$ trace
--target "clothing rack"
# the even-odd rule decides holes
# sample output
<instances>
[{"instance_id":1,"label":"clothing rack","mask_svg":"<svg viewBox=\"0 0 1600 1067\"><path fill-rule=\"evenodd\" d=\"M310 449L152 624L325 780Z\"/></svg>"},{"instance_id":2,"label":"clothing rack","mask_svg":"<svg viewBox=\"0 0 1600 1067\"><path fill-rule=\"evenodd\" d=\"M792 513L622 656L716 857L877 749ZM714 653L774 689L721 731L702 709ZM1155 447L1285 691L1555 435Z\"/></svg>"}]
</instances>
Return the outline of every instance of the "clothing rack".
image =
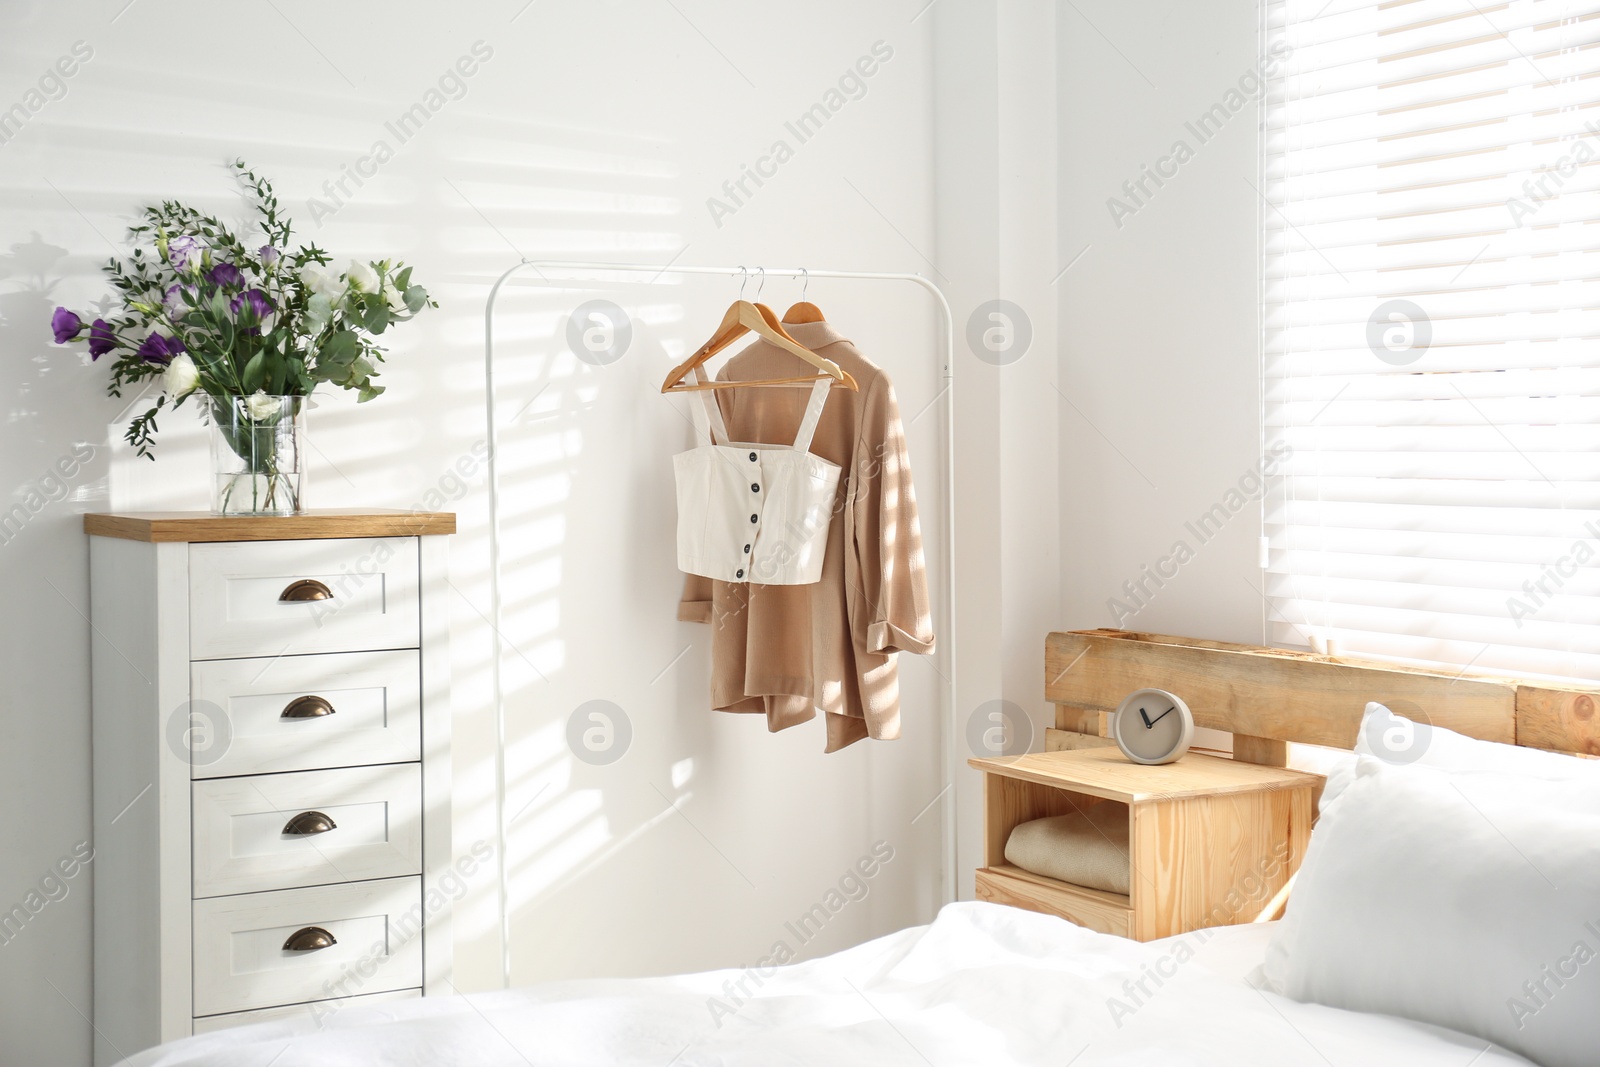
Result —
<instances>
[{"instance_id":1,"label":"clothing rack","mask_svg":"<svg viewBox=\"0 0 1600 1067\"><path fill-rule=\"evenodd\" d=\"M749 278L751 270L743 266L682 266L636 263L612 263L523 259L502 273L491 288L485 307L485 406L488 437L489 549L491 572L491 622L495 643L491 674L496 730L496 804L503 982L510 988L511 960L510 913L506 876L508 833L505 817L506 777L506 735L501 676L502 608L500 585L498 445L494 385L494 314L500 290L512 277L526 271L536 272L545 283L544 273L622 272L651 274L647 284L654 284L664 275L712 275ZM939 718L940 760L947 783L953 783L959 768L956 748L955 683L954 471L955 467L953 394L941 403L944 435L944 463L940 537L944 583L944 619L938 623L941 645L948 651ZM916 273L850 271L756 267L761 276L897 282L919 285L934 298L942 329L942 395L954 393L954 321L948 301L936 283ZM956 817L948 786L930 804L945 800L942 809L943 865L943 902L953 901L957 894Z\"/></svg>"}]
</instances>

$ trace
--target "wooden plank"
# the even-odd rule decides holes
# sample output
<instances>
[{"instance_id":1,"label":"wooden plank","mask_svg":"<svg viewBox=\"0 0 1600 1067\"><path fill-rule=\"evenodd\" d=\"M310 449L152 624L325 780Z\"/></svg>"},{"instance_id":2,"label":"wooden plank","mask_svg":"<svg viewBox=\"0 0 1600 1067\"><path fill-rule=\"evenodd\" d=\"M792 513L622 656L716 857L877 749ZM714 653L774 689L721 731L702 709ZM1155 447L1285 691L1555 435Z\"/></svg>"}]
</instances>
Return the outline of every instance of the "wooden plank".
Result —
<instances>
[{"instance_id":1,"label":"wooden plank","mask_svg":"<svg viewBox=\"0 0 1600 1067\"><path fill-rule=\"evenodd\" d=\"M1217 642L1175 643L1117 632L1085 631L1050 634L1046 646L1046 697L1051 701L1110 711L1131 691L1151 685L1169 689L1186 699L1198 725L1268 739L1352 748L1367 701L1380 701L1403 712L1421 712L1430 722L1482 740L1515 743L1515 688L1507 682L1479 680L1376 664L1339 662L1323 657Z\"/></svg>"},{"instance_id":2,"label":"wooden plank","mask_svg":"<svg viewBox=\"0 0 1600 1067\"><path fill-rule=\"evenodd\" d=\"M1116 747L1116 742L1108 738L1074 731L1047 728L1045 734L1045 752L1068 751L1090 748Z\"/></svg>"},{"instance_id":3,"label":"wooden plank","mask_svg":"<svg viewBox=\"0 0 1600 1067\"><path fill-rule=\"evenodd\" d=\"M1290 881L1299 869L1305 857L1325 780L1318 776L1316 784L1311 791L1297 791L1290 794L1288 841L1289 848L1288 873Z\"/></svg>"},{"instance_id":4,"label":"wooden plank","mask_svg":"<svg viewBox=\"0 0 1600 1067\"><path fill-rule=\"evenodd\" d=\"M985 774L984 779L985 803L985 830L984 843L986 864L991 865L1003 862L1005 846L1009 829L1005 824L1006 815L1004 809L1008 791L1004 779L997 775Z\"/></svg>"},{"instance_id":5,"label":"wooden plank","mask_svg":"<svg viewBox=\"0 0 1600 1067\"><path fill-rule=\"evenodd\" d=\"M1516 743L1523 746L1596 756L1600 756L1600 718L1595 714L1600 707L1600 690L1574 688L1566 690L1519 686L1516 695Z\"/></svg>"},{"instance_id":6,"label":"wooden plank","mask_svg":"<svg viewBox=\"0 0 1600 1067\"><path fill-rule=\"evenodd\" d=\"M1134 631L1109 628L1099 628L1091 630L1072 631L1076 633L1101 635L1110 638L1156 644L1176 645L1185 647L1235 651L1259 651L1266 654L1295 659L1322 660L1327 661L1327 657L1322 657L1315 653L1183 636L1170 635L1144 631Z\"/></svg>"},{"instance_id":7,"label":"wooden plank","mask_svg":"<svg viewBox=\"0 0 1600 1067\"><path fill-rule=\"evenodd\" d=\"M1097 709L1084 708L1059 703L1056 707L1056 729L1100 736L1105 736L1105 714Z\"/></svg>"},{"instance_id":8,"label":"wooden plank","mask_svg":"<svg viewBox=\"0 0 1600 1067\"><path fill-rule=\"evenodd\" d=\"M997 865L975 871L975 894L978 899L1058 916L1091 929L1124 937L1129 936L1132 914L1126 897L1048 879L1009 865Z\"/></svg>"},{"instance_id":9,"label":"wooden plank","mask_svg":"<svg viewBox=\"0 0 1600 1067\"><path fill-rule=\"evenodd\" d=\"M1309 788L1319 780L1315 775L1190 752L1174 763L1157 766L1138 765L1127 760L1117 748L1102 748L1029 754L1009 759L969 758L969 765L988 772L991 780L998 777L1011 778L1128 803L1263 790Z\"/></svg>"},{"instance_id":10,"label":"wooden plank","mask_svg":"<svg viewBox=\"0 0 1600 1067\"><path fill-rule=\"evenodd\" d=\"M1082 791L1070 786L1064 788L1058 783L1047 785L991 773L985 776L985 853L987 866L997 866L1005 863L1004 850L1012 830L1021 823L1044 817L1075 813L1096 802L1094 798L1075 795L1065 790Z\"/></svg>"},{"instance_id":11,"label":"wooden plank","mask_svg":"<svg viewBox=\"0 0 1600 1067\"><path fill-rule=\"evenodd\" d=\"M1235 734L1233 742L1233 759L1266 766L1286 767L1288 758L1288 745L1286 741L1257 737L1245 734Z\"/></svg>"},{"instance_id":12,"label":"wooden plank","mask_svg":"<svg viewBox=\"0 0 1600 1067\"><path fill-rule=\"evenodd\" d=\"M1308 820L1310 787L1293 790L1202 796L1134 807L1130 846L1132 865L1130 888L1134 914L1133 937L1143 942L1203 928L1251 922L1291 876L1298 863L1295 823Z\"/></svg>"},{"instance_id":13,"label":"wooden plank","mask_svg":"<svg viewBox=\"0 0 1600 1067\"><path fill-rule=\"evenodd\" d=\"M147 542L214 542L443 535L456 532L456 516L452 513L415 512L392 509L317 509L290 516L221 516L200 512L158 512L103 514L92 513L83 515L85 534Z\"/></svg>"}]
</instances>

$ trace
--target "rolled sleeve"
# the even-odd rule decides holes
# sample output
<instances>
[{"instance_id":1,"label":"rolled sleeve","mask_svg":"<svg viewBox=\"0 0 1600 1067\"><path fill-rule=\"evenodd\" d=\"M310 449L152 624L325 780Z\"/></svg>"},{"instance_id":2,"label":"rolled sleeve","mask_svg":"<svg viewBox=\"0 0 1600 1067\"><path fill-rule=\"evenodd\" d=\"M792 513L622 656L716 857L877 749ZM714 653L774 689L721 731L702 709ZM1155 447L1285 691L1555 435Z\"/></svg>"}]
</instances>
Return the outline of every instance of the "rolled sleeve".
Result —
<instances>
[{"instance_id":1,"label":"rolled sleeve","mask_svg":"<svg viewBox=\"0 0 1600 1067\"><path fill-rule=\"evenodd\" d=\"M873 622L868 629L867 650L871 652L886 653L905 652L922 655L932 654L935 650L935 638L930 634L926 637L919 637L887 622Z\"/></svg>"},{"instance_id":2,"label":"rolled sleeve","mask_svg":"<svg viewBox=\"0 0 1600 1067\"><path fill-rule=\"evenodd\" d=\"M691 574L685 576L684 586L677 611L678 621L707 624L711 622L713 617L713 589L711 579Z\"/></svg>"}]
</instances>

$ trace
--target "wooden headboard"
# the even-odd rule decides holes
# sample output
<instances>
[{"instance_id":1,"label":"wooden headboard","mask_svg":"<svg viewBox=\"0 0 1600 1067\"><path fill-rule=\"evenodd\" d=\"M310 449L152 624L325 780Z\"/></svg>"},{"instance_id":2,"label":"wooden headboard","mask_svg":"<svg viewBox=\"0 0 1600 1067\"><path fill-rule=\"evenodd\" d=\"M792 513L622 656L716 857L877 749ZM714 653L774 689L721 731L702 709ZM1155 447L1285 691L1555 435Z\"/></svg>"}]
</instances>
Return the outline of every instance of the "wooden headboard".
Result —
<instances>
[{"instance_id":1,"label":"wooden headboard","mask_svg":"<svg viewBox=\"0 0 1600 1067\"><path fill-rule=\"evenodd\" d=\"M1189 705L1199 726L1235 733L1235 758L1284 766L1289 741L1349 749L1354 746L1366 702L1377 701L1402 714L1482 740L1600 756L1600 688L1445 672L1267 648L1119 630L1100 629L1051 633L1045 645L1046 698L1057 705L1057 729L1087 739L1103 735L1103 716L1135 689L1152 686L1176 691ZM1053 747L1079 747L1058 737Z\"/></svg>"}]
</instances>

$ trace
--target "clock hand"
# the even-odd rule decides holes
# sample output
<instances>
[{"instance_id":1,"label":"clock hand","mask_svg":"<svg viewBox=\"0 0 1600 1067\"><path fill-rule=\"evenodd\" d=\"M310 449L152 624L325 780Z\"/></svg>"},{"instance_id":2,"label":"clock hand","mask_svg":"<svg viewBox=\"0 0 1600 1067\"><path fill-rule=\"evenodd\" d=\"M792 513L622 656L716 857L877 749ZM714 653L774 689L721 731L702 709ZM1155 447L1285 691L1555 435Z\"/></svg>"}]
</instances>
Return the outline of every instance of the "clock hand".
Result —
<instances>
[{"instance_id":1,"label":"clock hand","mask_svg":"<svg viewBox=\"0 0 1600 1067\"><path fill-rule=\"evenodd\" d=\"M1146 714L1145 709L1141 707L1139 710L1140 717L1147 729L1153 725L1151 721Z\"/></svg>"},{"instance_id":2,"label":"clock hand","mask_svg":"<svg viewBox=\"0 0 1600 1067\"><path fill-rule=\"evenodd\" d=\"M1175 710L1175 705L1152 721L1147 720L1147 726L1153 728L1153 726Z\"/></svg>"}]
</instances>

